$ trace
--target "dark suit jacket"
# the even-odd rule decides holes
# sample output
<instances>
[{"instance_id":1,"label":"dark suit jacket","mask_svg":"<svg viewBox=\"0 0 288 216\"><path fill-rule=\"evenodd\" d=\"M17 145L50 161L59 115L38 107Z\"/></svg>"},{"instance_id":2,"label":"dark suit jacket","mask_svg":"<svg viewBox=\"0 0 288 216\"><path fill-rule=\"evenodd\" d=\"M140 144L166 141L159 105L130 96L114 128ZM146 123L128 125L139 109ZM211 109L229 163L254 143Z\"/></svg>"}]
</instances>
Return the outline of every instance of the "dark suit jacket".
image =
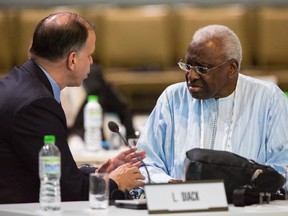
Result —
<instances>
[{"instance_id":1,"label":"dark suit jacket","mask_svg":"<svg viewBox=\"0 0 288 216\"><path fill-rule=\"evenodd\" d=\"M43 72L33 60L29 60L19 68L14 68L12 72L0 80L0 203L39 202L39 190L40 184L38 172L38 155L40 150L43 145L43 139L44 135L51 134L56 136L56 143L61 153L61 195L62 201L88 200L88 175L86 175L79 170L71 154L67 141L67 133L66 118L63 110L60 104L54 99L52 88L47 78Z\"/></svg>"}]
</instances>

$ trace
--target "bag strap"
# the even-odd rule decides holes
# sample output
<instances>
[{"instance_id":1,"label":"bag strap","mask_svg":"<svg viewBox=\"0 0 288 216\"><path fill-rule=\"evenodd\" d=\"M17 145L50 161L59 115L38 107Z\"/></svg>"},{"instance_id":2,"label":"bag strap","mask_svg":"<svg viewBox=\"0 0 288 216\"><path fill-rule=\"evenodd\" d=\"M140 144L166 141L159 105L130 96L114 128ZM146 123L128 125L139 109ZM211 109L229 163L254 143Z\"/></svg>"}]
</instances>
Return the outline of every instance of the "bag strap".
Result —
<instances>
[{"instance_id":1,"label":"bag strap","mask_svg":"<svg viewBox=\"0 0 288 216\"><path fill-rule=\"evenodd\" d=\"M260 197L260 192L256 190L253 186L249 185L245 185L245 186L237 188L233 190L233 196L232 200L234 205L237 206L245 206L259 203ZM269 200L270 202L270 197Z\"/></svg>"},{"instance_id":2,"label":"bag strap","mask_svg":"<svg viewBox=\"0 0 288 216\"><path fill-rule=\"evenodd\" d=\"M242 207L245 206L245 190L247 189L243 188L237 188L239 189L235 189L233 192L233 200L232 198L234 206Z\"/></svg>"}]
</instances>

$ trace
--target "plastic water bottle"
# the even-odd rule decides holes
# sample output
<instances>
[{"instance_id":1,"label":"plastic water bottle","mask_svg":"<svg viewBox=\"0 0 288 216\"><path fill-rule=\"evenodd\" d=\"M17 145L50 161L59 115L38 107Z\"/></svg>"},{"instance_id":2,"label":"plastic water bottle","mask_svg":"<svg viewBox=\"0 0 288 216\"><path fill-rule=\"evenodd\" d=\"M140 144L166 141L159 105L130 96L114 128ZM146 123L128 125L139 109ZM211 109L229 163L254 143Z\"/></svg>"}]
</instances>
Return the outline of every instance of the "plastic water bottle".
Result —
<instances>
[{"instance_id":1,"label":"plastic water bottle","mask_svg":"<svg viewBox=\"0 0 288 216\"><path fill-rule=\"evenodd\" d=\"M84 137L85 143L87 150L92 151L97 151L97 150L101 149L102 135L101 129L102 127L102 110L101 106L98 101L98 96L94 95L89 95L87 99L88 101L84 109L84 128L85 132L84 133Z\"/></svg>"},{"instance_id":2,"label":"plastic water bottle","mask_svg":"<svg viewBox=\"0 0 288 216\"><path fill-rule=\"evenodd\" d=\"M44 138L44 145L39 153L39 166L40 188L40 194L39 198L40 206L41 210L46 211L60 211L61 205L60 176L61 178L61 156L60 152L58 148L55 144L55 136L51 135L45 135Z\"/></svg>"}]
</instances>

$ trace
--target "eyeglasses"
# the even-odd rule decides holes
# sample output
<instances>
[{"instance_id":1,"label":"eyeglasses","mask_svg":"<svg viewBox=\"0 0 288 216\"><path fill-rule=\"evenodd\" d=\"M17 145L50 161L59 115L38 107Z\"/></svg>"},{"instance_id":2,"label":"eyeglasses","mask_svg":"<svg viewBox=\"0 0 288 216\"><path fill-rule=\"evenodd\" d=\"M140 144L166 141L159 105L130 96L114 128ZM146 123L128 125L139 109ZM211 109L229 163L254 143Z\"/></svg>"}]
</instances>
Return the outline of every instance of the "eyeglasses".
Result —
<instances>
[{"instance_id":1,"label":"eyeglasses","mask_svg":"<svg viewBox=\"0 0 288 216\"><path fill-rule=\"evenodd\" d=\"M178 64L180 68L181 69L186 72L190 72L194 69L196 73L200 75L204 75L208 73L210 71L218 68L224 65L228 62L232 60L228 60L221 64L213 67L211 68L199 66L193 66L189 64L188 64L181 59L178 63Z\"/></svg>"}]
</instances>

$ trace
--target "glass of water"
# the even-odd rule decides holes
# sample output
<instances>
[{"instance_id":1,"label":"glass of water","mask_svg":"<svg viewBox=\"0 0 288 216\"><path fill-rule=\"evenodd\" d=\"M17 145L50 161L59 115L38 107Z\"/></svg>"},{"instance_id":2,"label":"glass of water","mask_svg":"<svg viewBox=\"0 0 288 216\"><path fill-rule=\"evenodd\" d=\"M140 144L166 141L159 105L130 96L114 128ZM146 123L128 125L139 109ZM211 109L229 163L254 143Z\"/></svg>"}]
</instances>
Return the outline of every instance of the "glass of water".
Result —
<instances>
[{"instance_id":1,"label":"glass of water","mask_svg":"<svg viewBox=\"0 0 288 216\"><path fill-rule=\"evenodd\" d=\"M108 181L109 183L108 174L106 173L91 173L89 177L89 204L91 209L105 209L108 207L109 201L109 188Z\"/></svg>"}]
</instances>

